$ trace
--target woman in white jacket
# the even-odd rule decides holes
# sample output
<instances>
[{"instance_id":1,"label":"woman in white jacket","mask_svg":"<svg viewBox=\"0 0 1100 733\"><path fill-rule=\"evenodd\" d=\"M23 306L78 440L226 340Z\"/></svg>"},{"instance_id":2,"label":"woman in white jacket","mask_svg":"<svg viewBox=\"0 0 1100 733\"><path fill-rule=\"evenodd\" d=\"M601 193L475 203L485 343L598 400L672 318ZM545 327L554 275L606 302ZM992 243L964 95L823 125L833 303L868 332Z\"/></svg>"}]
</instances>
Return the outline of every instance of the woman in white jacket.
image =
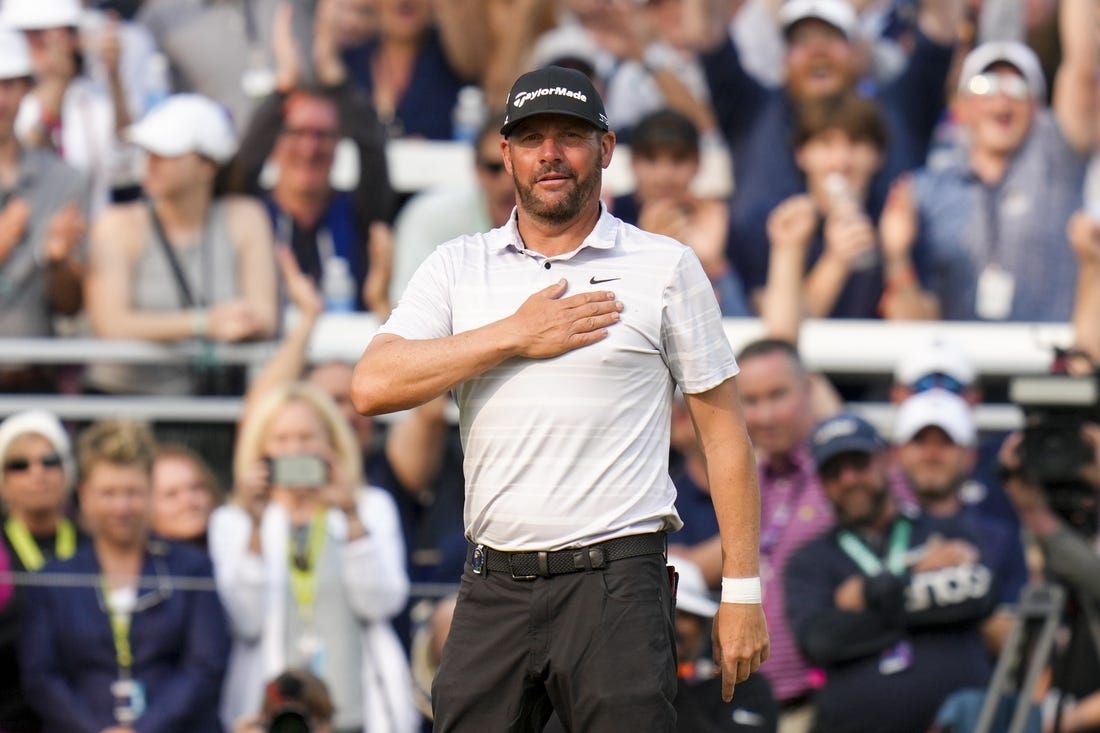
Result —
<instances>
[{"instance_id":1,"label":"woman in white jacket","mask_svg":"<svg viewBox=\"0 0 1100 733\"><path fill-rule=\"evenodd\" d=\"M214 512L208 533L219 593L230 617L234 643L223 698L223 721L230 730L237 717L257 714L265 682L288 668L307 668L328 684L336 707L336 732L407 733L417 729L407 659L389 620L405 607L409 589L396 504L384 490L362 485L360 459L350 428L330 398L313 386L298 382L273 388L251 406L239 433L234 462L236 484L232 501Z\"/></svg>"}]
</instances>

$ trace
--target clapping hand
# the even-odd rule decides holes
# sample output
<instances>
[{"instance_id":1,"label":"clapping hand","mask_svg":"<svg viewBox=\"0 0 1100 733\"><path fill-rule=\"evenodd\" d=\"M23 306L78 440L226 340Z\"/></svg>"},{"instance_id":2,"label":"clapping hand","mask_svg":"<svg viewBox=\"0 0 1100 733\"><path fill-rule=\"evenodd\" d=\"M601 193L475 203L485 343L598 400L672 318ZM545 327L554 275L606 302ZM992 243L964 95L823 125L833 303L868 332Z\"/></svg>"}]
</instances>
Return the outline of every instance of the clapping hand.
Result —
<instances>
[{"instance_id":1,"label":"clapping hand","mask_svg":"<svg viewBox=\"0 0 1100 733\"><path fill-rule=\"evenodd\" d=\"M68 259L85 235L86 229L86 221L75 203L69 203L54 214L49 223L44 242L44 252L47 262L55 265Z\"/></svg>"}]
</instances>

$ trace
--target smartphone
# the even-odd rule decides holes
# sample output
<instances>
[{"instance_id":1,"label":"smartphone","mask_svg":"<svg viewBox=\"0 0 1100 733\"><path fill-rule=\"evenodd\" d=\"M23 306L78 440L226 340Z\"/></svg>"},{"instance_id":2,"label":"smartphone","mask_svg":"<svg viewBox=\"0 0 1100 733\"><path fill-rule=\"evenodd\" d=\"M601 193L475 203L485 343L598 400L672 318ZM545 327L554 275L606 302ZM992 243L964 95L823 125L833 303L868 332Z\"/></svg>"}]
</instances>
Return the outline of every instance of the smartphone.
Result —
<instances>
[{"instance_id":1,"label":"smartphone","mask_svg":"<svg viewBox=\"0 0 1100 733\"><path fill-rule=\"evenodd\" d=\"M289 488L315 488L324 486L328 483L329 473L327 462L320 457L313 455L286 455L268 458L270 470L270 482L272 486L279 486Z\"/></svg>"}]
</instances>

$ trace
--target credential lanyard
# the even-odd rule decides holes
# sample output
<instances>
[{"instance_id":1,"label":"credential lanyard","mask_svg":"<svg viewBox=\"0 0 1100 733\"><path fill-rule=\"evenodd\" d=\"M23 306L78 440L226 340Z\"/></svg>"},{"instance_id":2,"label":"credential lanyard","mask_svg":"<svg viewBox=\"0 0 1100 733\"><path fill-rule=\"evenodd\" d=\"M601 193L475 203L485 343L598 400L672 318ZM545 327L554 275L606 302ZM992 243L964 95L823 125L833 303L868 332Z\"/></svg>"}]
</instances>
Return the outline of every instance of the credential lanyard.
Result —
<instances>
[{"instance_id":1,"label":"credential lanyard","mask_svg":"<svg viewBox=\"0 0 1100 733\"><path fill-rule=\"evenodd\" d=\"M839 533L837 541L841 548L860 568L869 577L880 575L884 569L883 564L879 557L868 548L866 544L850 531L844 530ZM892 575L902 575L906 569L905 556L908 549L912 528L908 517L901 516L895 523L891 532L885 567Z\"/></svg>"},{"instance_id":2,"label":"credential lanyard","mask_svg":"<svg viewBox=\"0 0 1100 733\"><path fill-rule=\"evenodd\" d=\"M131 609L130 612L122 612L111 607L110 594L105 577L102 581L101 592L111 627L120 679L127 680L131 678L133 659L130 637L131 619L135 609Z\"/></svg>"},{"instance_id":3,"label":"credential lanyard","mask_svg":"<svg viewBox=\"0 0 1100 733\"><path fill-rule=\"evenodd\" d=\"M317 587L316 568L321 552L326 530L326 516L324 510L320 510L311 521L307 543L305 562L300 564L292 546L289 552L289 559L291 590L302 619L308 623L312 620Z\"/></svg>"},{"instance_id":4,"label":"credential lanyard","mask_svg":"<svg viewBox=\"0 0 1100 733\"><path fill-rule=\"evenodd\" d=\"M36 572L44 566L46 560L30 532L20 520L13 518L8 518L4 524L5 531L15 551L23 565L28 571ZM76 548L76 532L72 523L64 518L59 521L56 532L55 547L55 556L59 559L68 559L74 555Z\"/></svg>"}]
</instances>

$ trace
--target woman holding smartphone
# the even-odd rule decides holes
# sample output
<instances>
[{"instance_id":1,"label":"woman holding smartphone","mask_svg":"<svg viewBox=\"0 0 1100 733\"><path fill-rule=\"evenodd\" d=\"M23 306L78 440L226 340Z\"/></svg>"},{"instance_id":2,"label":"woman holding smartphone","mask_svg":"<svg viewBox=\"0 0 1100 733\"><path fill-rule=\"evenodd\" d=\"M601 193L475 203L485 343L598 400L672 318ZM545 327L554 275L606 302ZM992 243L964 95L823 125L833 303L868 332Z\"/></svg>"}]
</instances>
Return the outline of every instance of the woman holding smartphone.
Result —
<instances>
[{"instance_id":1,"label":"woman holding smartphone","mask_svg":"<svg viewBox=\"0 0 1100 733\"><path fill-rule=\"evenodd\" d=\"M336 708L335 732L402 733L416 728L405 655L389 621L405 607L409 588L399 521L394 501L384 490L363 485L358 448L347 422L329 397L312 385L294 382L276 386L252 400L240 429L234 462L236 482L231 502L214 511L208 537L219 591L230 616L234 642L223 702L223 720L229 728L239 716L259 713L264 682L287 668L307 668L329 685Z\"/></svg>"}]
</instances>

